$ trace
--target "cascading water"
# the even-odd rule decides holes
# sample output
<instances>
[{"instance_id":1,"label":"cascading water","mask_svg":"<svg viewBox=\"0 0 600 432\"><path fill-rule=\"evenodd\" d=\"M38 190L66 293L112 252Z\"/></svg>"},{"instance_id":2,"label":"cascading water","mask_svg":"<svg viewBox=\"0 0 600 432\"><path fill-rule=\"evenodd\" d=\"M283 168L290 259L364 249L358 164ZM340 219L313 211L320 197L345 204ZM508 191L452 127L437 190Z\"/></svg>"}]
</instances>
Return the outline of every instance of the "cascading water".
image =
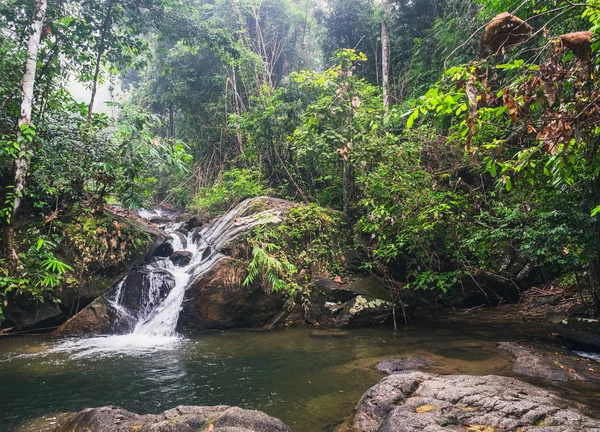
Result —
<instances>
[{"instance_id":1,"label":"cascading water","mask_svg":"<svg viewBox=\"0 0 600 432\"><path fill-rule=\"evenodd\" d=\"M244 201L219 219L207 225L200 230L197 229L185 234L179 231L181 224L172 222L165 225L164 230L170 237L169 242L172 246L175 254L184 254L190 258L177 265L175 260L167 258L157 258L148 263L139 271L143 273L141 291L136 306L127 301L125 290L130 282L127 277L110 290L107 297L111 309L118 318L133 324L129 334L67 340L51 348L51 352L70 352L72 357L81 357L106 353L122 353L143 352L174 348L180 340L176 328L186 291L196 278L212 268L224 255L219 251L228 243L257 225L279 221L280 210L272 209L256 212L249 211L257 201L265 198L252 198ZM165 216L160 212L140 211L140 216L149 219ZM174 282L166 295L165 286L169 281Z\"/></svg>"}]
</instances>

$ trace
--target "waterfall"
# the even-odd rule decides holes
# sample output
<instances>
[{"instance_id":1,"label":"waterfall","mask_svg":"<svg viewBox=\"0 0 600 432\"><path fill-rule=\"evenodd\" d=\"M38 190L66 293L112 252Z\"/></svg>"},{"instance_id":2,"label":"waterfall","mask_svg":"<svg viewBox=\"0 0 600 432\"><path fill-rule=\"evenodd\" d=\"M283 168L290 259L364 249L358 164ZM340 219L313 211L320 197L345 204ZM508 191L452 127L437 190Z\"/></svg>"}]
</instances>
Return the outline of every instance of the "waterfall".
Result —
<instances>
[{"instance_id":1,"label":"waterfall","mask_svg":"<svg viewBox=\"0 0 600 432\"><path fill-rule=\"evenodd\" d=\"M119 355L141 355L163 350L176 349L181 340L176 330L186 291L200 275L208 271L224 256L221 251L228 244L258 225L279 222L282 209L275 205L264 206L266 198L260 197L243 201L220 218L200 228L193 229L189 232L180 229L182 224L170 221L173 215L160 210L139 212L140 216L149 220L161 220L164 232L171 237L168 241L178 256L186 255L183 261L173 259L156 257L149 260L140 268L131 273L108 291L105 297L110 309L109 315L119 334L66 339L50 348L47 352L68 353L71 358L96 357Z\"/></svg>"},{"instance_id":2,"label":"waterfall","mask_svg":"<svg viewBox=\"0 0 600 432\"><path fill-rule=\"evenodd\" d=\"M222 217L198 230L193 230L187 233L182 241L183 234L177 231L182 224L173 222L166 225L164 231L172 237L169 241L176 253L181 251L191 253L191 260L185 265L175 265L168 259L159 259L144 266L148 274L137 311L131 311L123 304L124 298L122 292L124 281L117 285L115 293L109 300L112 308L122 314L138 317L131 335L164 337L176 335L176 329L186 290L196 278L209 270L224 256L220 251L225 245L257 225L268 223L278 220L279 212L272 209L256 212L248 212L261 197L243 201ZM175 284L163 300L160 286L167 274L174 279ZM155 212L145 211L140 213L144 218L149 219L164 214Z\"/></svg>"}]
</instances>

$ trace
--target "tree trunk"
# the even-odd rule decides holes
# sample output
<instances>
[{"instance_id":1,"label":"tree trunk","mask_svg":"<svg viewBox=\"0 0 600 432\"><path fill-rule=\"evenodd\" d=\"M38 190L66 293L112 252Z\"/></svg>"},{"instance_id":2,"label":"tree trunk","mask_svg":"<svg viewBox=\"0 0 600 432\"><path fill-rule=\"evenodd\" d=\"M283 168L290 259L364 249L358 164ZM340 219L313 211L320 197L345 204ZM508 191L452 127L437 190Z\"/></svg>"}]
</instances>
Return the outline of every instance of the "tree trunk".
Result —
<instances>
[{"instance_id":1,"label":"tree trunk","mask_svg":"<svg viewBox=\"0 0 600 432\"><path fill-rule=\"evenodd\" d=\"M91 121L92 115L95 98L97 91L97 87L101 64L102 57L104 53L105 49L105 44L106 36L110 26L111 15L115 4L115 0L110 0L108 6L107 13L103 25L100 38L100 42L97 55L95 69L92 86L92 92L90 102L88 108L88 125Z\"/></svg>"},{"instance_id":2,"label":"tree trunk","mask_svg":"<svg viewBox=\"0 0 600 432\"><path fill-rule=\"evenodd\" d=\"M33 100L34 87L36 74L37 60L43 25L46 13L47 5L47 0L37 0L32 23L31 33L28 44L28 55L22 82L22 100L17 133L17 143L22 134L22 130L31 124L31 119ZM13 192L14 198L9 225L7 228L7 244L11 258L17 263L18 257L14 245L14 238L13 223L21 204L21 200L25 184L28 167L27 146L26 140L20 142L20 152L14 164L14 185Z\"/></svg>"},{"instance_id":3,"label":"tree trunk","mask_svg":"<svg viewBox=\"0 0 600 432\"><path fill-rule=\"evenodd\" d=\"M390 104L389 85L390 57L390 45L388 23L389 12L390 6L387 0L382 0L382 24L381 33L382 55L382 75L383 97L383 105L386 112L388 112Z\"/></svg>"},{"instance_id":4,"label":"tree trunk","mask_svg":"<svg viewBox=\"0 0 600 432\"><path fill-rule=\"evenodd\" d=\"M343 211L351 220L351 212L352 210L351 201L353 198L353 187L354 183L353 178L353 168L351 164L350 159L343 161Z\"/></svg>"},{"instance_id":5,"label":"tree trunk","mask_svg":"<svg viewBox=\"0 0 600 432\"><path fill-rule=\"evenodd\" d=\"M169 130L168 134L169 138L174 138L175 133L174 116L174 114L173 105L171 101L169 104Z\"/></svg>"}]
</instances>

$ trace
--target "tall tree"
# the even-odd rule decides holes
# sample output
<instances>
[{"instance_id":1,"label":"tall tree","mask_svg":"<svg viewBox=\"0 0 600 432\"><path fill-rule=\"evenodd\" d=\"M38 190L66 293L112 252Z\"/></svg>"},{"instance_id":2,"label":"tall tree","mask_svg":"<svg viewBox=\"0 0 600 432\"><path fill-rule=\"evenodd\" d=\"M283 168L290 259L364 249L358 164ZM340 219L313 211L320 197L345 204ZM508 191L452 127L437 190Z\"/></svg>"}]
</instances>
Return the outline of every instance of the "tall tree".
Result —
<instances>
[{"instance_id":1,"label":"tall tree","mask_svg":"<svg viewBox=\"0 0 600 432\"><path fill-rule=\"evenodd\" d=\"M382 25L381 30L382 60L382 76L383 98L383 104L385 111L389 110L390 101L389 98L389 82L390 60L390 44L388 22L390 11L390 5L388 0L382 0L382 17L381 21Z\"/></svg>"},{"instance_id":2,"label":"tall tree","mask_svg":"<svg viewBox=\"0 0 600 432\"><path fill-rule=\"evenodd\" d=\"M15 262L19 259L14 247L14 233L12 225L21 203L21 199L25 185L28 166L27 147L27 139L21 139L25 130L29 129L31 122L31 118L38 54L42 32L47 6L47 0L37 0L32 21L30 37L28 43L28 54L22 82L22 98L20 114L17 133L17 142L20 146L19 156L16 158L14 166L14 187L13 191L14 197L13 205L10 223L7 232L7 240L10 256Z\"/></svg>"},{"instance_id":3,"label":"tall tree","mask_svg":"<svg viewBox=\"0 0 600 432\"><path fill-rule=\"evenodd\" d=\"M91 121L94 103L97 90L97 87L101 64L105 49L105 45L107 34L110 30L111 20L111 15L115 4L115 0L109 0L106 15L102 27L96 60L93 80L92 85L92 91L90 101L88 108L88 123L92 122Z\"/></svg>"}]
</instances>

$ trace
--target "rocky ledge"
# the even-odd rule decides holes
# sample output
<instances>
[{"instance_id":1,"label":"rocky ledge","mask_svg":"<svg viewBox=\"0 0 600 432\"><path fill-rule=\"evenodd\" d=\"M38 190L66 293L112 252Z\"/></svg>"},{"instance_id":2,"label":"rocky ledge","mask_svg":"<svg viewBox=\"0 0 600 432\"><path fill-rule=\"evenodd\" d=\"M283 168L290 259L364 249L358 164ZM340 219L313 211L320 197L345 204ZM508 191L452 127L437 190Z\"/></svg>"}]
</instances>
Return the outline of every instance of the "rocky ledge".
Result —
<instances>
[{"instance_id":1,"label":"rocky ledge","mask_svg":"<svg viewBox=\"0 0 600 432\"><path fill-rule=\"evenodd\" d=\"M55 432L185 432L215 431L222 432L290 432L290 430L283 422L260 411L249 410L228 406L180 406L157 415L139 415L117 407L107 406L103 407L86 409L76 414L65 423L57 428Z\"/></svg>"},{"instance_id":2,"label":"rocky ledge","mask_svg":"<svg viewBox=\"0 0 600 432\"><path fill-rule=\"evenodd\" d=\"M518 343L514 342L502 342L497 345L499 349L509 352L514 358L513 371L518 374L533 377L543 378L552 381L577 381L600 382L600 368L598 362L573 355L572 352L559 347L537 343L525 342Z\"/></svg>"},{"instance_id":3,"label":"rocky ledge","mask_svg":"<svg viewBox=\"0 0 600 432\"><path fill-rule=\"evenodd\" d=\"M420 372L409 372L390 375L367 391L357 405L353 427L358 432L428 432L465 430L490 432L502 430L537 431L541 432L552 431L570 432L581 431L600 431L600 420L585 416L572 401L565 401L551 391L544 390L514 378L499 376L437 375Z\"/></svg>"}]
</instances>

